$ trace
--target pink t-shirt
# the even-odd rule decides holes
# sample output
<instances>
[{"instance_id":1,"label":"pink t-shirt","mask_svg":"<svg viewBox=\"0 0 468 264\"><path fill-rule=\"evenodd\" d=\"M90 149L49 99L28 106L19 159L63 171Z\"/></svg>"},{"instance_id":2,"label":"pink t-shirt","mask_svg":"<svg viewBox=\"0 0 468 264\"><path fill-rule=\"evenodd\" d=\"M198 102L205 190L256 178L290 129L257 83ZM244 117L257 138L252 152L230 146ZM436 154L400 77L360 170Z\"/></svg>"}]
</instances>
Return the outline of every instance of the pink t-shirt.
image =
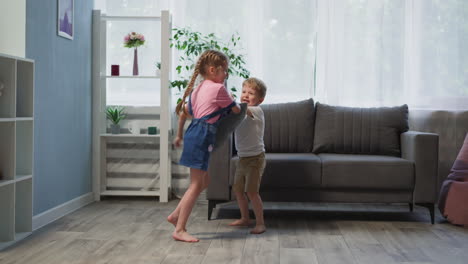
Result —
<instances>
[{"instance_id":1,"label":"pink t-shirt","mask_svg":"<svg viewBox=\"0 0 468 264\"><path fill-rule=\"evenodd\" d=\"M234 101L223 84L217 83L210 80L204 80L192 93L191 99L192 107L194 118L200 118L216 111L229 105ZM214 123L219 119L219 115L212 118L207 121L209 123Z\"/></svg>"}]
</instances>

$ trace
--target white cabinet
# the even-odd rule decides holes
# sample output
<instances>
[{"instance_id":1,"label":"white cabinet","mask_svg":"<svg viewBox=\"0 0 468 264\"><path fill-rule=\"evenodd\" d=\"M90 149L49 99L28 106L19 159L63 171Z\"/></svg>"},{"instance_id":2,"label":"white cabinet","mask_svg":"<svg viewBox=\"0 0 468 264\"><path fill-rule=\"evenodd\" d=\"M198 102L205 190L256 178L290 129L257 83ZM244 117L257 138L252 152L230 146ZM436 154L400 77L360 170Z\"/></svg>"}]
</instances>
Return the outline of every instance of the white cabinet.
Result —
<instances>
[{"instance_id":1,"label":"white cabinet","mask_svg":"<svg viewBox=\"0 0 468 264\"><path fill-rule=\"evenodd\" d=\"M99 10L93 10L93 17L93 191L95 195L95 200L100 200L101 196L158 196L160 202L167 202L169 198L171 185L171 141L170 136L172 128L171 117L171 94L169 85L171 20L169 11L162 11L160 17L107 16ZM111 135L106 132L106 120L105 111L108 97L114 96L111 87L124 83L130 90L142 82L146 83L144 88L148 91L147 97L157 102L157 106L153 114L159 117L159 135L137 135L127 134ZM157 188L133 190L115 190L108 188L108 164L107 145L109 143L125 143L132 142L136 144L146 142L157 144L159 149L152 158L158 162L156 171L158 184ZM133 62L133 55L126 60L120 57L120 75L116 76L111 76L111 64L119 64L109 59L107 50L116 47L122 48L123 34L116 37L108 32L116 28L132 26L137 33L141 23L150 23L158 36L144 36L147 40L145 44L151 46L152 51L158 50L154 63L139 64L139 71L141 75L133 76L129 66ZM138 57L139 62L144 61L148 55L139 48ZM156 73L156 64L159 60L161 67L160 72ZM153 39L152 43L147 39Z\"/></svg>"},{"instance_id":2,"label":"white cabinet","mask_svg":"<svg viewBox=\"0 0 468 264\"><path fill-rule=\"evenodd\" d=\"M34 75L34 62L27 59L0 54L0 94L0 200L0 250L32 233L32 203L33 181L33 107Z\"/></svg>"}]
</instances>

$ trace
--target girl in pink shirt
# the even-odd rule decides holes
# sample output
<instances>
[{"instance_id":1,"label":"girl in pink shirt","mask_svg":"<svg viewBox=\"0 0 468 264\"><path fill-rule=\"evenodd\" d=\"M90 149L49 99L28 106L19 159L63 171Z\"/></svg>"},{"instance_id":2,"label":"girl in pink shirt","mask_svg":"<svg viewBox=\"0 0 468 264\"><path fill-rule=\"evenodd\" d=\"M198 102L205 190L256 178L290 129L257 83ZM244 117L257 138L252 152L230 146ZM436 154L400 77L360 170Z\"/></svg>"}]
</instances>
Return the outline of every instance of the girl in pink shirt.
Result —
<instances>
[{"instance_id":1,"label":"girl in pink shirt","mask_svg":"<svg viewBox=\"0 0 468 264\"><path fill-rule=\"evenodd\" d=\"M178 132L174 142L175 147L180 147L183 140L184 144L183 152L179 164L184 165L190 168L190 185L180 201L177 207L166 219L176 227L172 236L175 240L187 242L197 242L200 240L190 235L186 230L186 223L197 198L202 191L207 188L209 181L209 176L207 172L210 153L214 143L217 125L220 115L231 109L235 113L240 113L240 108L234 101L223 84L228 75L228 59L226 55L221 52L213 50L207 50L200 56L195 67L194 72L188 86L185 91L183 98L176 108L176 112L179 116L178 128ZM185 134L185 140L183 136L183 129L186 120L190 115L193 119ZM193 88L195 80L199 74L205 79L194 91ZM188 96L188 103L185 102Z\"/></svg>"}]
</instances>

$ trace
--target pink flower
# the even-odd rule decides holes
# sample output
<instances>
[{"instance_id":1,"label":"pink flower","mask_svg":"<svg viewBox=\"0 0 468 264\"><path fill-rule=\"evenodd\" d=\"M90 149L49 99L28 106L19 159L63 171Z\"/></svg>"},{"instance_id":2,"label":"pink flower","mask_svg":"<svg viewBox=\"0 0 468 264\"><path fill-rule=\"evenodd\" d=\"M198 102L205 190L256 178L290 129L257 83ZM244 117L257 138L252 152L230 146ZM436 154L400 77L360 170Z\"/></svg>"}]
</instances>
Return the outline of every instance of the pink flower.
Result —
<instances>
[{"instance_id":1,"label":"pink flower","mask_svg":"<svg viewBox=\"0 0 468 264\"><path fill-rule=\"evenodd\" d=\"M124 46L128 48L135 48L144 44L145 40L144 35L139 33L133 32L129 32L124 38Z\"/></svg>"}]
</instances>

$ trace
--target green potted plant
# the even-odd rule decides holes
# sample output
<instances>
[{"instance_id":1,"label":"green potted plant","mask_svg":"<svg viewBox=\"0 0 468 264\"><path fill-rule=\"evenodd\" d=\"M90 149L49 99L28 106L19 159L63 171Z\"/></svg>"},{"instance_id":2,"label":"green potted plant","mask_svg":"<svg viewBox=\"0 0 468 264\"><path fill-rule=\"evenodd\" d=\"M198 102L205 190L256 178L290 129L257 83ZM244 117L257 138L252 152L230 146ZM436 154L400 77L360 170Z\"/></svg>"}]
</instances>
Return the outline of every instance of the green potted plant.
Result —
<instances>
[{"instance_id":1,"label":"green potted plant","mask_svg":"<svg viewBox=\"0 0 468 264\"><path fill-rule=\"evenodd\" d=\"M205 50L212 49L220 51L227 55L230 61L228 72L230 76L237 76L245 79L249 78L250 73L245 66L246 64L242 50L239 44L240 40L240 37L238 33L234 33L227 42L223 41L213 33L209 34L204 34L193 30L189 28L174 28L171 40L171 47L173 47L180 51L178 60L178 64L176 67L177 75L176 79L171 82L171 87L178 89L179 93L186 87L193 71L194 66L199 55L205 51ZM233 94L238 90L233 85L230 89ZM178 102L182 99L179 97Z\"/></svg>"},{"instance_id":2,"label":"green potted plant","mask_svg":"<svg viewBox=\"0 0 468 264\"><path fill-rule=\"evenodd\" d=\"M120 121L121 121L127 116L124 112L124 107L118 106L108 106L106 109L106 116L112 123L110 127L111 129L111 133L114 134L119 134L120 132Z\"/></svg>"}]
</instances>

